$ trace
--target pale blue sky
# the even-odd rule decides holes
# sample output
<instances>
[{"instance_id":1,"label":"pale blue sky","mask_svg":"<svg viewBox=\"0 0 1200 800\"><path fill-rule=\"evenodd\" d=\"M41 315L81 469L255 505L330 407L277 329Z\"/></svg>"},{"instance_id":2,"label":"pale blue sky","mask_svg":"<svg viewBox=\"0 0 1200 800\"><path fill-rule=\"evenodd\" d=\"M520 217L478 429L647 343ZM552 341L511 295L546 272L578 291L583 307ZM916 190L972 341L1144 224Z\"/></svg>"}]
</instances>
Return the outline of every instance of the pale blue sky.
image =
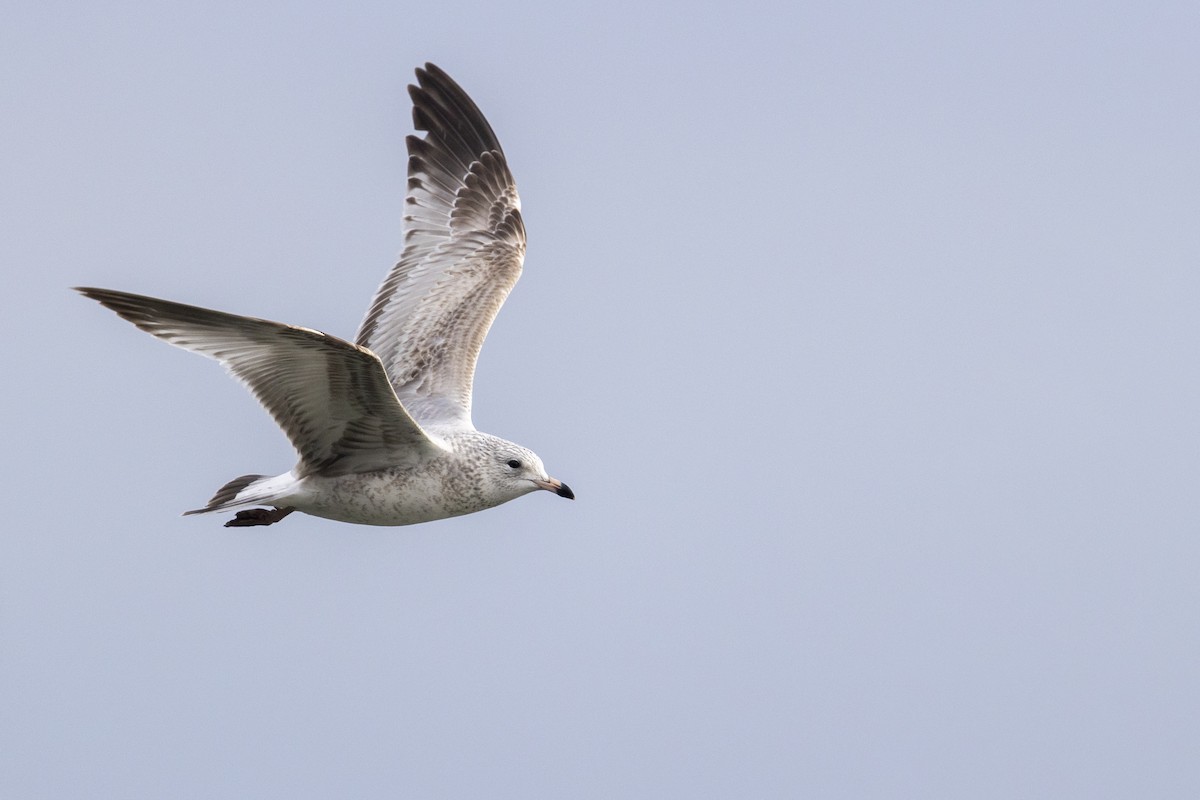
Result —
<instances>
[{"instance_id":1,"label":"pale blue sky","mask_svg":"<svg viewBox=\"0 0 1200 800\"><path fill-rule=\"evenodd\" d=\"M1192 798L1200 795L1200 502L1200 12L1193 3L349 3L9 3L0 32L0 260L9 277L5 308L6 512L0 568L0 796L27 798L664 798ZM574 504L540 493L475 516L401 529L367 529L300 516L263 530L224 529L218 517L182 517L233 475L287 470L291 448L249 395L212 363L154 341L66 288L89 283L351 334L400 247L408 81L426 59L440 64L474 96L497 130L521 189L530 243L525 272L484 348L476 388L476 424L533 448L579 496Z\"/></svg>"}]
</instances>

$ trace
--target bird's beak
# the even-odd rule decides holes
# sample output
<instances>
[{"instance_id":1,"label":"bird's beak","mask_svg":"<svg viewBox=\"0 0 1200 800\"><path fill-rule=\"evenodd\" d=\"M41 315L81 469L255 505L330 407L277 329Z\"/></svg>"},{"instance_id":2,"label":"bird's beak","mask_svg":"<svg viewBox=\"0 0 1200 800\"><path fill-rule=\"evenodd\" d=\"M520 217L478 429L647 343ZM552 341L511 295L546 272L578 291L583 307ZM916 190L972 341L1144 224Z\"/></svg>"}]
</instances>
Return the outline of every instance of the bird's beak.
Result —
<instances>
[{"instance_id":1,"label":"bird's beak","mask_svg":"<svg viewBox=\"0 0 1200 800\"><path fill-rule=\"evenodd\" d=\"M553 478L549 478L545 480L535 480L532 482L540 488L554 493L561 497L574 500L575 496L570 487L558 480Z\"/></svg>"}]
</instances>

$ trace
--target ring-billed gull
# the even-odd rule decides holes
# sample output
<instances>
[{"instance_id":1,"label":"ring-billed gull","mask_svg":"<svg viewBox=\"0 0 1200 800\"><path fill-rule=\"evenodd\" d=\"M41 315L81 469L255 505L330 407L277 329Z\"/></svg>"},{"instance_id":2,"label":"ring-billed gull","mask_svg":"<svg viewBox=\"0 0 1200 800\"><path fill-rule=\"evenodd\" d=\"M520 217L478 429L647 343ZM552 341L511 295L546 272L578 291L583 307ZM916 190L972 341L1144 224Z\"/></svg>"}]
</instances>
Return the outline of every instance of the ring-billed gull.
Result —
<instances>
[{"instance_id":1,"label":"ring-billed gull","mask_svg":"<svg viewBox=\"0 0 1200 800\"><path fill-rule=\"evenodd\" d=\"M409 87L415 127L426 135L406 137L409 158L403 253L376 293L354 343L310 329L111 290L77 288L138 327L170 343L217 360L248 387L279 424L299 454L297 466L281 476L244 475L226 483L204 507L185 514L241 509L225 526L270 525L294 511L346 522L379 525L405 525L481 511L541 488L574 500L572 489L547 474L540 458L527 448L475 430L471 417L472 381L478 354L493 319L520 275L525 249L525 233L515 184L496 136L478 107L446 73L430 63L416 70L417 84Z\"/></svg>"}]
</instances>

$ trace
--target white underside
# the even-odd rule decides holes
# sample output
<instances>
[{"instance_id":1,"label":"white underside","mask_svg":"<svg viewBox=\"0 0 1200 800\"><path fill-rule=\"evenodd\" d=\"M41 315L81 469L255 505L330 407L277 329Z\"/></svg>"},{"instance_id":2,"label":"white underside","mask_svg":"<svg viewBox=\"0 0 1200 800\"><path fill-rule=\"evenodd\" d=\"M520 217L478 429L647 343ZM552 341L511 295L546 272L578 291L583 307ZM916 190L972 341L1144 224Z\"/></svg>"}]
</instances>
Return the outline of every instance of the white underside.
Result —
<instances>
[{"instance_id":1,"label":"white underside","mask_svg":"<svg viewBox=\"0 0 1200 800\"><path fill-rule=\"evenodd\" d=\"M290 507L310 515L351 523L386 526L408 525L471 513L505 502L511 497L469 500L459 495L448 495L442 480L435 474L422 474L407 470L384 470L332 477L310 476L298 479L293 472L260 480L247 486L220 510L260 506Z\"/></svg>"}]
</instances>

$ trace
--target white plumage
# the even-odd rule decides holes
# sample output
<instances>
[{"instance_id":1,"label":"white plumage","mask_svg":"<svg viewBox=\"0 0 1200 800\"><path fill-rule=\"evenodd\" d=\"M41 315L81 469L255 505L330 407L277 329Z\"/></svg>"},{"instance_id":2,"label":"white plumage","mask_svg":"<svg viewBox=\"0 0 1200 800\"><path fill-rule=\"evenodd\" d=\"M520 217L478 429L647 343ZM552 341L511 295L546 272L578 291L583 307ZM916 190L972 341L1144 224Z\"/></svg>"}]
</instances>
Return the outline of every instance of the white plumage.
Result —
<instances>
[{"instance_id":1,"label":"white plumage","mask_svg":"<svg viewBox=\"0 0 1200 800\"><path fill-rule=\"evenodd\" d=\"M417 69L417 85L410 86L415 126L427 134L407 137L409 157L404 252L375 295L354 344L319 331L112 290L78 289L139 327L168 342L219 361L251 390L288 436L300 456L295 469L279 476L245 475L228 482L198 513L261 506L240 511L227 526L270 525L295 510L342 521L381 525L401 525L475 512L542 488L573 499L570 488L547 475L540 459L528 449L475 430L471 418L472 383L477 356L492 322L521 272L526 239L516 188L501 148L487 120L462 89L434 64Z\"/></svg>"}]
</instances>

